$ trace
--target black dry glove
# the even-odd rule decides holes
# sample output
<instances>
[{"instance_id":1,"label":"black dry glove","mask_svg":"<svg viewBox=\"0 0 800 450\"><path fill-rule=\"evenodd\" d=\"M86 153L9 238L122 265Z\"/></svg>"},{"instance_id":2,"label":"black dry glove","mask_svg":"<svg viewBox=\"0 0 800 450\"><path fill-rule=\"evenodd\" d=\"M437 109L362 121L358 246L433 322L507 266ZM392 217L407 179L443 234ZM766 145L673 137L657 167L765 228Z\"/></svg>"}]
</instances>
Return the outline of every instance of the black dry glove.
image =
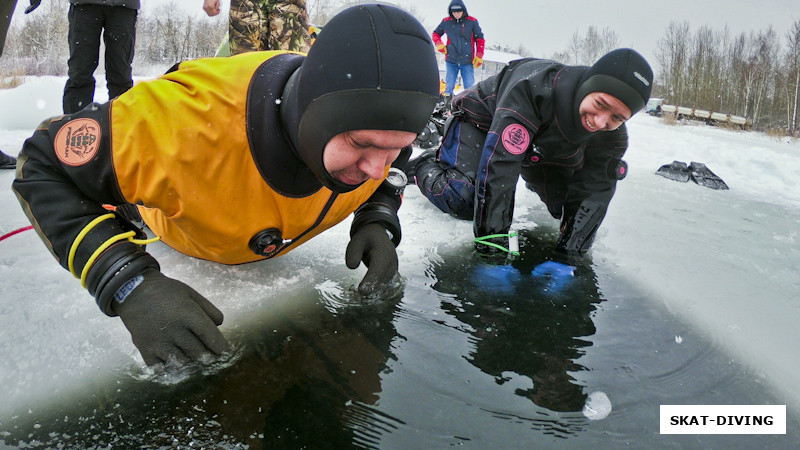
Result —
<instances>
[{"instance_id":1,"label":"black dry glove","mask_svg":"<svg viewBox=\"0 0 800 450\"><path fill-rule=\"evenodd\" d=\"M37 8L41 3L41 0L30 0L30 5L25 9L24 13L27 14L31 12Z\"/></svg>"},{"instance_id":2,"label":"black dry glove","mask_svg":"<svg viewBox=\"0 0 800 450\"><path fill-rule=\"evenodd\" d=\"M157 269L146 269L141 275L144 279L119 303L114 299L113 307L131 334L133 342L140 352L147 365L166 363L172 354L179 362L198 361L204 353L219 355L229 348L227 342L217 327L223 323L223 314L215 306L189 286L179 281L165 276Z\"/></svg>"},{"instance_id":3,"label":"black dry glove","mask_svg":"<svg viewBox=\"0 0 800 450\"><path fill-rule=\"evenodd\" d=\"M582 255L590 249L595 238L596 233L605 216L608 205L608 201L599 201L588 199L581 203L574 214L570 215L565 212L560 229L560 235L556 245L557 250L570 255Z\"/></svg>"},{"instance_id":4,"label":"black dry glove","mask_svg":"<svg viewBox=\"0 0 800 450\"><path fill-rule=\"evenodd\" d=\"M376 223L363 225L352 237L347 247L345 256L347 268L356 269L362 260L368 269L357 290L363 295L370 295L382 286L391 281L398 270L398 261L395 246L384 227Z\"/></svg>"},{"instance_id":5,"label":"black dry glove","mask_svg":"<svg viewBox=\"0 0 800 450\"><path fill-rule=\"evenodd\" d=\"M504 265L508 263L509 259L514 259L508 249L509 243L509 237L482 237L474 240L474 246L477 258L482 262L486 264Z\"/></svg>"}]
</instances>

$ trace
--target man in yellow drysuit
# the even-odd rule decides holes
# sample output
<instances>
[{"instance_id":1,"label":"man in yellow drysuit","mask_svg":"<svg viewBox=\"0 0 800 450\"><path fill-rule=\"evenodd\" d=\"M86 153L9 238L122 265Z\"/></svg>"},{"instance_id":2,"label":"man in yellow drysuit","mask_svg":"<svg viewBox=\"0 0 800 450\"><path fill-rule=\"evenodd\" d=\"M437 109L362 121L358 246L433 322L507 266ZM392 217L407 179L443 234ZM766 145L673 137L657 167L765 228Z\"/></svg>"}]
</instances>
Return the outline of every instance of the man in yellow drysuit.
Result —
<instances>
[{"instance_id":1,"label":"man in yellow drysuit","mask_svg":"<svg viewBox=\"0 0 800 450\"><path fill-rule=\"evenodd\" d=\"M254 52L228 58L213 58L182 62L158 79L140 83L114 100L45 121L21 149L13 190L39 235L62 266L79 278L105 314L120 316L148 366L170 360L189 361L224 352L228 344L218 328L224 314L190 286L161 274L157 261L142 248L145 241L130 219L140 219L165 243L184 254L226 264L239 264L282 255L355 212L345 259L351 269L363 262L369 268L358 289L368 295L392 279L397 270L396 246L400 241L400 226L396 212L400 202L399 183L386 183L391 164L402 154L407 159L411 143L427 121L438 98L438 73L430 39L420 23L403 10L385 5L361 5L344 10L329 22L308 55L280 51Z\"/></svg>"}]
</instances>

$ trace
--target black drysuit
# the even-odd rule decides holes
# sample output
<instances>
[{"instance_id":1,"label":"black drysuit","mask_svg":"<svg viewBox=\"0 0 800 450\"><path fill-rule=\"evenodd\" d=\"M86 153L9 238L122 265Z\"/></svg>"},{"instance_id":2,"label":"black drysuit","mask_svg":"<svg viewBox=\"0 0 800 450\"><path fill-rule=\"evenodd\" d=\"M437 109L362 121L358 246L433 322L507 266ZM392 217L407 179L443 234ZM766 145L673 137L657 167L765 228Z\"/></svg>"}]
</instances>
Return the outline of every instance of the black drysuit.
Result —
<instances>
[{"instance_id":1,"label":"black drysuit","mask_svg":"<svg viewBox=\"0 0 800 450\"><path fill-rule=\"evenodd\" d=\"M443 211L462 219L473 219L475 237L508 232L512 222L515 192L519 175L523 177L528 188L537 192L552 216L561 220L561 235L557 247L567 252L583 253L590 247L615 191L616 182L624 176L626 168L621 159L628 146L627 132L624 124L614 131L590 133L582 125L578 110L581 99L574 98L581 77L588 68L584 66L567 66L553 61L531 58L513 61L500 73L465 91L454 99L452 120L434 162L420 161L416 168L417 183L424 194Z\"/></svg>"}]
</instances>

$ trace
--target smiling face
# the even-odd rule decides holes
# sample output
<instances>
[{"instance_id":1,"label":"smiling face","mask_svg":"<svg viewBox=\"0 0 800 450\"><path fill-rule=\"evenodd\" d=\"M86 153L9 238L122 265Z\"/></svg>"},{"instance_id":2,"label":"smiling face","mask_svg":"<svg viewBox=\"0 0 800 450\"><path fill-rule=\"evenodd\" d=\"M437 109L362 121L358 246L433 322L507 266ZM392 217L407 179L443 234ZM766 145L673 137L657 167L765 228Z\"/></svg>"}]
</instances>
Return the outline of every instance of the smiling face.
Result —
<instances>
[{"instance_id":1,"label":"smiling face","mask_svg":"<svg viewBox=\"0 0 800 450\"><path fill-rule=\"evenodd\" d=\"M579 114L584 128L590 132L605 131L611 131L617 129L626 121L630 118L632 114L629 108L621 101L615 97L609 94L601 92L591 92L581 102L579 108Z\"/></svg>"},{"instance_id":2,"label":"smiling face","mask_svg":"<svg viewBox=\"0 0 800 450\"><path fill-rule=\"evenodd\" d=\"M341 133L335 136L326 144L323 155L324 167L333 178L340 182L350 185L357 185L371 178L377 180L383 179L385 167L391 164L398 156L402 148L412 144L417 135L413 132L390 130L357 130Z\"/></svg>"}]
</instances>

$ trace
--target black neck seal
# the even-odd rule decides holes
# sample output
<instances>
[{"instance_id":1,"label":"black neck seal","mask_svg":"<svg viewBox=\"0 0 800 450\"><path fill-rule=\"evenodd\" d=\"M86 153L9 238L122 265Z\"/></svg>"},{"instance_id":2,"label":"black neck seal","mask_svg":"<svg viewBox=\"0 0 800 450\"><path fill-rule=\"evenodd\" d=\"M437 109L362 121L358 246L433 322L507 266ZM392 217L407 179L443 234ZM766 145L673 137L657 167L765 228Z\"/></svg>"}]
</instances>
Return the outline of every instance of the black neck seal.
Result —
<instances>
[{"instance_id":1,"label":"black neck seal","mask_svg":"<svg viewBox=\"0 0 800 450\"><path fill-rule=\"evenodd\" d=\"M263 178L274 190L282 195L295 198L310 195L322 188L318 178L301 160L286 130L286 125L280 126L281 95L285 86L291 79L292 74L296 73L304 57L300 55L287 53L270 58L259 67L251 80L248 94L247 111L247 132L252 156Z\"/></svg>"}]
</instances>

